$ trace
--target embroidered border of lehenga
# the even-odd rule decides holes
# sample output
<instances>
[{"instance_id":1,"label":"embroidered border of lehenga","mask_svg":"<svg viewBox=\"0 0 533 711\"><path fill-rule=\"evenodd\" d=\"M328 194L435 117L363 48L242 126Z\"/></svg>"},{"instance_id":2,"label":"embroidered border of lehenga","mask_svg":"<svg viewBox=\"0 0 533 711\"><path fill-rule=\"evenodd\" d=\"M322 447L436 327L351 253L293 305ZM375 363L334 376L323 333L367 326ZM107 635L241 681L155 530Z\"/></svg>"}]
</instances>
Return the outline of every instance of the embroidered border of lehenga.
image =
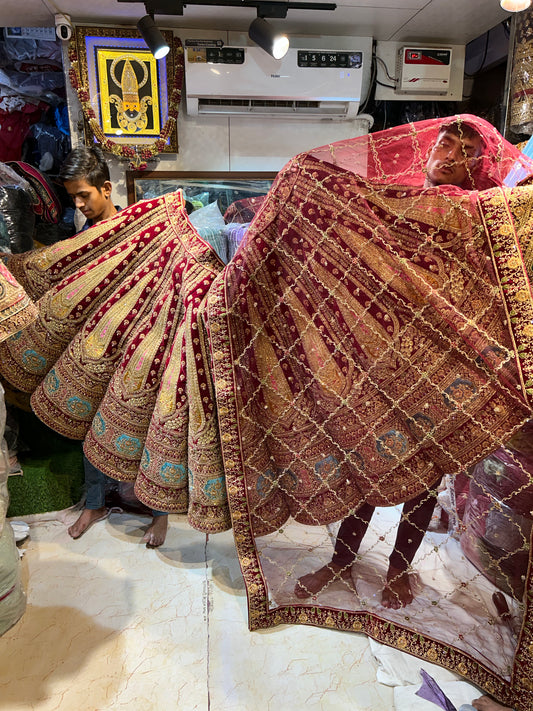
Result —
<instances>
[{"instance_id":1,"label":"embroidered border of lehenga","mask_svg":"<svg viewBox=\"0 0 533 711\"><path fill-rule=\"evenodd\" d=\"M1 261L0 264L0 343L13 334L27 327L37 316L37 309L25 291Z\"/></svg>"}]
</instances>

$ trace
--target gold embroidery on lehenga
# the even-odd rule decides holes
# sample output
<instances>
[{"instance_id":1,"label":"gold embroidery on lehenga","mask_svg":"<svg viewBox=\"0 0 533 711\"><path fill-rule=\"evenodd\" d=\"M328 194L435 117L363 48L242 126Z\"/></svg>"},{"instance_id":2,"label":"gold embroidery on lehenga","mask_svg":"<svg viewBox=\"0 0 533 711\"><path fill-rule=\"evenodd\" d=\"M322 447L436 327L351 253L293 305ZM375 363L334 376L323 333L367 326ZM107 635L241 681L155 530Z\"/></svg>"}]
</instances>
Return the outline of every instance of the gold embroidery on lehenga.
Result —
<instances>
[{"instance_id":1,"label":"gold embroidery on lehenga","mask_svg":"<svg viewBox=\"0 0 533 711\"><path fill-rule=\"evenodd\" d=\"M530 418L533 392L532 307L529 291L532 255L531 188L497 189L519 156L484 121L458 116L458 125L472 120L495 150L490 159L483 155L468 177L482 192L444 186L422 189L424 163L430 143L425 127L414 126L345 141L296 157L279 175L240 251L224 270L213 252L190 228L181 193L142 202L55 251L11 260L41 300L39 321L0 347L0 369L31 392L35 412L59 432L82 439L88 458L115 478L134 481L138 497L151 508L184 513L197 529L214 533L232 525L247 592L251 629L297 622L358 632L464 675L511 706L533 709L532 674L533 586L529 529L519 527L515 500L524 505L522 521L530 515L531 472L505 439L525 437L521 424ZM451 535L442 529L425 531L418 557L407 565L408 579L419 573L412 603L397 609L383 605L382 591L389 585L387 557L397 555L393 536L409 501L431 506L462 477L466 477L470 508ZM357 527L372 506L379 506L353 564L303 602L295 593L295 581L329 563L342 519L353 518ZM497 616L491 593L501 587L507 597L516 630ZM480 528L474 565L466 534L474 522ZM70 287L73 303L66 302L54 313L51 300ZM76 291L84 279L94 287L79 297ZM505 490L511 468L522 476Z\"/></svg>"},{"instance_id":2,"label":"gold embroidery on lehenga","mask_svg":"<svg viewBox=\"0 0 533 711\"><path fill-rule=\"evenodd\" d=\"M386 582L386 559L393 541L394 527L374 530L354 561L352 595L349 575L327 584L304 604L295 597L295 580L330 561L339 519L359 512L362 502L387 506L419 495L434 502L442 472L462 472L496 448L530 416L526 377L531 349L524 339L531 326L522 264L510 250L513 228L497 189L485 194L443 189L419 190L413 180L398 187L383 185L403 156L384 139L349 140L295 158L283 171L267 202L275 214L269 222L250 226L246 248L225 270L223 285L215 284L208 303L222 440L235 535L241 562L252 560L245 570L252 628L299 622L363 631L378 640L459 672L509 703L511 659L518 645L494 618L492 607L476 592L482 573L464 576L453 564L439 577L449 563L441 534L427 534L425 550L410 572L435 555L434 578L426 581L411 607L395 610L379 607L379 594ZM457 625L453 604L459 604L462 619L467 597L480 613L475 622ZM483 628L498 641L498 661L479 641ZM412 149L418 148L418 164L425 159L424 137L412 129ZM364 167L369 180L360 179L350 171L351 163ZM522 216L527 212L521 190L516 190ZM483 201L490 205L490 225L483 217ZM429 620L440 619L446 631L432 627ZM512 204L519 225L518 205ZM403 176L412 179L408 165Z\"/></svg>"},{"instance_id":3,"label":"gold embroidery on lehenga","mask_svg":"<svg viewBox=\"0 0 533 711\"><path fill-rule=\"evenodd\" d=\"M83 344L83 350L88 358L96 360L102 358L108 349L113 339L116 338L116 324L124 324L126 327L130 322L128 317L135 318L135 310L134 306L138 303L140 297L152 279L152 275L149 274L141 279L107 310L105 314L87 336Z\"/></svg>"}]
</instances>

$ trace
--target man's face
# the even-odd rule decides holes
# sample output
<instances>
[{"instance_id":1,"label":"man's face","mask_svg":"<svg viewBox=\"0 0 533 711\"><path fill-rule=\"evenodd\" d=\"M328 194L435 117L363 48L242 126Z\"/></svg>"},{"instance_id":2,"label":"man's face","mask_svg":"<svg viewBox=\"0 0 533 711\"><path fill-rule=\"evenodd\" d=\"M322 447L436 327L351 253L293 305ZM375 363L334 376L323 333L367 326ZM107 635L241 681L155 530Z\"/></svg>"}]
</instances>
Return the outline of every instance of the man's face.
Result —
<instances>
[{"instance_id":1,"label":"man's face","mask_svg":"<svg viewBox=\"0 0 533 711\"><path fill-rule=\"evenodd\" d=\"M110 199L111 189L111 183L106 181L101 189L89 184L85 179L80 180L68 180L64 181L64 187L71 198L74 204L92 223L96 223L110 216L113 206Z\"/></svg>"},{"instance_id":2,"label":"man's face","mask_svg":"<svg viewBox=\"0 0 533 711\"><path fill-rule=\"evenodd\" d=\"M427 175L425 185L427 187L447 184L461 186L467 179L476 162L476 158L481 154L482 145L481 136L465 137L460 137L444 129L439 135L437 140L430 153L426 168Z\"/></svg>"}]
</instances>

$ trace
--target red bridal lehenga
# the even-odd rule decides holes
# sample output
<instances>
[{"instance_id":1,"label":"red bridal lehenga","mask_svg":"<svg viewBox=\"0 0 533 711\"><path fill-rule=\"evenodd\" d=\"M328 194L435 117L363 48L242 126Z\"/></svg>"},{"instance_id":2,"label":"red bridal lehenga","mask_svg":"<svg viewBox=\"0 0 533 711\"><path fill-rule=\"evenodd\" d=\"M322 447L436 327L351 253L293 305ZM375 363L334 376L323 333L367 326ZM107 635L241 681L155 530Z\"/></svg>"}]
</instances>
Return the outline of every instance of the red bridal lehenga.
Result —
<instances>
[{"instance_id":1,"label":"red bridal lehenga","mask_svg":"<svg viewBox=\"0 0 533 711\"><path fill-rule=\"evenodd\" d=\"M0 346L1 373L14 385L31 393L34 410L49 426L70 437L85 438L85 452L92 463L116 479L135 480L136 495L152 508L187 513L192 526L211 533L232 526L248 595L250 628L300 623L365 633L377 640L453 670L517 709L533 709L533 587L530 563L533 458L529 435L533 373L533 308L529 279L533 255L533 187L499 188L513 167L532 175L532 166L485 121L467 115L412 124L327 146L295 157L280 173L227 268L191 227L180 192L139 203L66 243L8 260L8 265L33 298L39 298L39 321ZM435 515L411 564L414 602L395 610L382 606L381 595L403 503L420 496L435 502ZM426 161L442 122L474 127L483 138L483 154L471 162L466 187L422 188ZM294 595L296 580L331 561L339 525L366 505L377 507L347 577L334 579L305 600Z\"/></svg>"},{"instance_id":2,"label":"red bridal lehenga","mask_svg":"<svg viewBox=\"0 0 533 711\"><path fill-rule=\"evenodd\" d=\"M209 291L207 307L226 480L235 538L248 595L250 628L259 629L282 623L300 623L365 633L377 640L457 672L516 709L533 709L533 608L530 548L533 501L533 460L528 421L531 416L533 309L530 286L533 187L505 189L498 187L512 168L517 152L484 122L465 116L458 121L474 126L483 137L483 154L471 169L469 190L448 186L424 189L424 166L441 122L428 121L330 145L295 157L280 173L238 252ZM435 501L435 515L411 564L413 603L395 610L380 603L403 504L417 496ZM377 506L347 578L339 576L303 600L294 593L297 580L331 562L341 520L356 516L362 505ZM455 480L460 477L461 515L457 514Z\"/></svg>"},{"instance_id":3,"label":"red bridal lehenga","mask_svg":"<svg viewBox=\"0 0 533 711\"><path fill-rule=\"evenodd\" d=\"M135 481L141 499L153 509L172 512L188 512L191 525L209 533L228 529L230 525L205 330L198 309L223 264L212 248L199 237L188 220L182 193L173 193L160 198L142 201L75 237L40 251L9 258L8 265L34 299L39 298L39 318L32 326L7 341L0 356L2 372L12 385L31 394L32 409L48 426L67 437L84 439L84 453L95 466L118 481Z\"/></svg>"}]
</instances>

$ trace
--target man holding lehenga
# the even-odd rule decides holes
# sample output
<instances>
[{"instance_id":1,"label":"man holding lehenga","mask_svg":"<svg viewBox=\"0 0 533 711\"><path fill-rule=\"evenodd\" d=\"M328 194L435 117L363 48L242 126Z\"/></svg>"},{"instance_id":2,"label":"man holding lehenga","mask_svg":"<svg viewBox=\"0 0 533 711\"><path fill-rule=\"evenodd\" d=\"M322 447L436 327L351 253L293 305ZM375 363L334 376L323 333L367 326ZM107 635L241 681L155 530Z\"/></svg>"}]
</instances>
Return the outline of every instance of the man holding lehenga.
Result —
<instances>
[{"instance_id":1,"label":"man holding lehenga","mask_svg":"<svg viewBox=\"0 0 533 711\"><path fill-rule=\"evenodd\" d=\"M486 121L462 115L444 122L457 124L461 141L470 125L485 144L480 156L460 147L467 169L466 186L423 187L428 153L437 140L442 121L422 122L326 146L296 157L281 171L232 262L225 268L191 227L181 193L143 201L71 241L11 263L31 293L41 298L39 321L1 348L1 371L11 382L30 391L35 412L55 430L85 440L86 455L112 478L134 480L137 497L153 509L187 513L190 523L199 530L215 533L232 525L249 598L250 625L255 628L296 621L364 631L393 645L449 665L448 649L466 666L464 674L486 686L490 680L502 697L509 691L490 669L480 671L460 640L432 641L406 621L400 631L379 616L336 600L299 602L293 592L295 580L306 572L294 526L321 527L358 515L362 506L390 507L421 497L434 503L434 490L442 475L465 469L508 440L531 416L530 387L533 365L529 345L532 311L527 271L530 225L525 188L505 192L496 188L518 160L531 167Z\"/></svg>"}]
</instances>

